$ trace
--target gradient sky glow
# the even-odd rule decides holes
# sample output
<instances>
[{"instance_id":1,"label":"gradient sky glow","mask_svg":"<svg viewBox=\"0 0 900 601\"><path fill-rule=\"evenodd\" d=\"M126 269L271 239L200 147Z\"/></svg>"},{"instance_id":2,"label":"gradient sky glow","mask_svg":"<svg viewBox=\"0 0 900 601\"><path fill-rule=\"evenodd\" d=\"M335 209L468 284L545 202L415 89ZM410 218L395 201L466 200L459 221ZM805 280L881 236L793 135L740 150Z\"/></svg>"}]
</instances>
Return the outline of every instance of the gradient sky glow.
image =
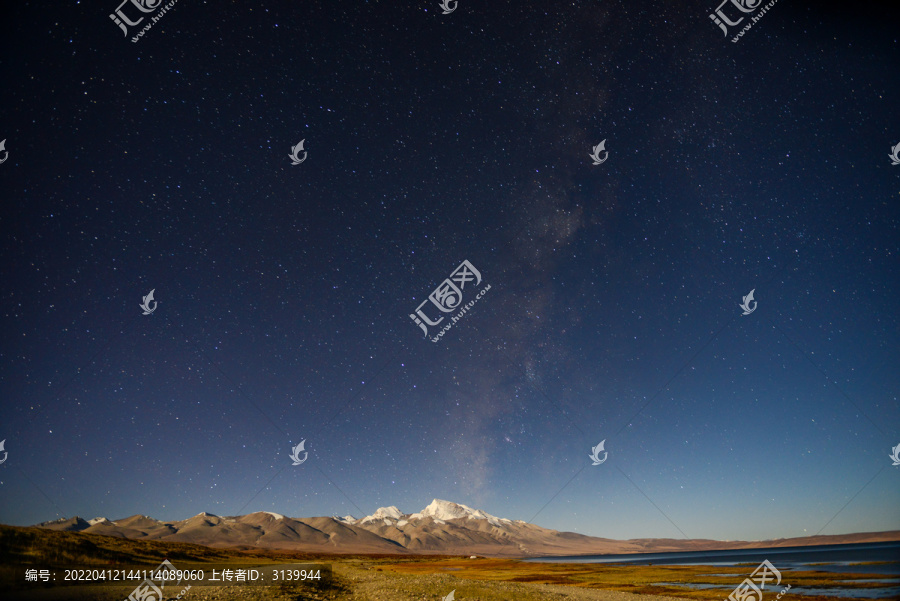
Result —
<instances>
[{"instance_id":1,"label":"gradient sky glow","mask_svg":"<svg viewBox=\"0 0 900 601\"><path fill-rule=\"evenodd\" d=\"M780 1L735 44L708 19L717 2L460 2L456 11L442 16L438 2L313 1L255 4L179 2L135 44L109 20L119 0L52 7L27 2L4 8L1 137L10 156L0 167L3 284L0 296L0 435L9 458L0 466L0 523L26 525L67 516L180 520L204 511L226 516L266 510L296 517L369 514L391 504L411 514L437 497L550 528L612 538L760 539L900 529L900 471L888 457L900 440L900 169L887 156L900 139L900 49L895 27L878 6L835 14ZM430 342L408 316L465 259L492 288L438 344ZM305 439L309 459L292 467L290 448ZM609 460L594 467L587 455L603 439ZM137 305L152 288L159 308L146 317ZM287 154L303 138L308 159L294 167ZM609 159L595 167L588 154L604 138ZM753 288L758 310L744 317L738 304Z\"/></svg>"}]
</instances>

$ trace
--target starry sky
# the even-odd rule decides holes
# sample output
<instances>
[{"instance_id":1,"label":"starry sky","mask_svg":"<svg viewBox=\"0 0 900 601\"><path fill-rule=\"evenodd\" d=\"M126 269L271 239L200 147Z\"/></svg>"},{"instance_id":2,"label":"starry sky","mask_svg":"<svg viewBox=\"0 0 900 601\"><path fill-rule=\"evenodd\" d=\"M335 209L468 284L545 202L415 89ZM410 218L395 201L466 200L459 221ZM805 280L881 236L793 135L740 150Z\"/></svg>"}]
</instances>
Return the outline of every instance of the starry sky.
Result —
<instances>
[{"instance_id":1,"label":"starry sky","mask_svg":"<svg viewBox=\"0 0 900 601\"><path fill-rule=\"evenodd\" d=\"M0 131L8 156L0 166L2 263L0 373L0 434L7 458L0 467L0 523L25 525L66 516L122 518L136 513L174 521L205 511L228 516L266 510L297 517L368 514L391 504L410 514L437 497L550 528L606 537L752 539L900 529L900 471L888 456L900 440L900 169L888 156L900 139L897 26L882 6L841 8L778 1L734 43L710 18L717 2L452 2L444 15L439 0L404 2L350 0L244 3L183 0L157 7L126 34L109 16L119 7L111 2L15 3L4 7ZM445 314L428 297L467 260L482 280L465 282L458 310ZM433 321L428 338L410 316L420 308ZM436 343L431 340L464 305L470 308ZM605 462L592 466L591 450L603 440ZM130 3L121 10L132 21L142 14ZM300 165L287 156L303 140ZM152 289L151 315L138 306ZM749 316L738 306L754 290ZM598 166L589 155L605 139Z\"/></svg>"}]
</instances>

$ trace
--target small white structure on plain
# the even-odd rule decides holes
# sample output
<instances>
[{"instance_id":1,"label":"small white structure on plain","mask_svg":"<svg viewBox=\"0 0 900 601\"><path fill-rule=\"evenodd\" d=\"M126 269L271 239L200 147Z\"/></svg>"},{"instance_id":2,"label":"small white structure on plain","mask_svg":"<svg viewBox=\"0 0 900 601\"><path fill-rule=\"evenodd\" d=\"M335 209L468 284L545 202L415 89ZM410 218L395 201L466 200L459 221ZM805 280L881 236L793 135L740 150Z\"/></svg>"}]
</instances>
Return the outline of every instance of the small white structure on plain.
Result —
<instances>
[{"instance_id":1,"label":"small white structure on plain","mask_svg":"<svg viewBox=\"0 0 900 601\"><path fill-rule=\"evenodd\" d=\"M455 589L449 593L446 597L443 597L443 601L454 601L455 595Z\"/></svg>"}]
</instances>

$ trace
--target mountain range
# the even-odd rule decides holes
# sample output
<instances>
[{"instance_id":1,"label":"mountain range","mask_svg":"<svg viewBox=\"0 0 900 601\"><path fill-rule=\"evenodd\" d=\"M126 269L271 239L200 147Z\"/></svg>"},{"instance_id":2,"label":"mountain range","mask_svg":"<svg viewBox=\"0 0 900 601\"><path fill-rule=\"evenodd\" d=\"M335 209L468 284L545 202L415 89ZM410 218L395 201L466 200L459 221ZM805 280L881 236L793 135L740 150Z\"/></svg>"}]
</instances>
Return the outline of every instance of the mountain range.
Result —
<instances>
[{"instance_id":1,"label":"mountain range","mask_svg":"<svg viewBox=\"0 0 900 601\"><path fill-rule=\"evenodd\" d=\"M212 547L246 549L279 549L313 553L478 555L504 557L653 552L795 546L900 540L900 531L810 537L761 541L720 541L705 539L645 539L615 540L547 529L523 521L500 518L461 504L436 499L420 512L405 514L393 506L380 508L373 514L362 518L332 517L293 518L266 511L227 517L204 512L185 520L168 522L141 515L115 520L100 517L89 520L76 517L41 523L35 527L53 530L82 532L131 539L194 543Z\"/></svg>"}]
</instances>

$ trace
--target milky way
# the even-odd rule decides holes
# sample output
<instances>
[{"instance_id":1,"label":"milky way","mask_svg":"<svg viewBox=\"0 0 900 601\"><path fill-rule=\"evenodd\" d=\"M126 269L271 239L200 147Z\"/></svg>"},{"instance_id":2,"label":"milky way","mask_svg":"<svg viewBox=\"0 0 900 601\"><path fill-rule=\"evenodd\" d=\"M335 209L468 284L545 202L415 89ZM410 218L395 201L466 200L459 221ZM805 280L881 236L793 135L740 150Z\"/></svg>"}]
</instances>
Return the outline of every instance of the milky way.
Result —
<instances>
[{"instance_id":1,"label":"milky way","mask_svg":"<svg viewBox=\"0 0 900 601\"><path fill-rule=\"evenodd\" d=\"M437 497L550 528L606 537L754 539L897 529L900 470L888 456L900 442L898 284L900 168L887 156L900 141L897 28L877 6L846 15L779 2L754 15L708 3L534 2L459 3L446 15L437 0L385 3L295 1L271 6L170 2L143 13L133 4L16 5L5 10L0 173L3 269L0 404L0 522L21 525L68 516L120 518L138 513L175 521L206 511L224 516L267 510L290 516L366 515L385 505L413 513Z\"/></svg>"}]
</instances>

